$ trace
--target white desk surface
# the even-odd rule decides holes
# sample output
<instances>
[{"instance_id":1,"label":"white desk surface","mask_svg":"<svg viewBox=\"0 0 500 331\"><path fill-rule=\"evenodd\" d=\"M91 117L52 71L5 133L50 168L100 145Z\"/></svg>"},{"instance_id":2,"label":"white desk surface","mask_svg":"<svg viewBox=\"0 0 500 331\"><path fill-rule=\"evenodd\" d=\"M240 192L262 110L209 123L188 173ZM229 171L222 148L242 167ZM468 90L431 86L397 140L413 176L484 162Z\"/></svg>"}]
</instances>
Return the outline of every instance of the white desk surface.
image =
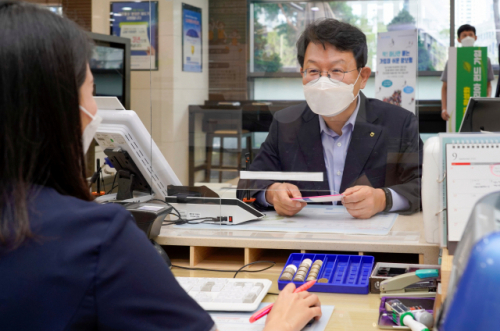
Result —
<instances>
[{"instance_id":1,"label":"white desk surface","mask_svg":"<svg viewBox=\"0 0 500 331\"><path fill-rule=\"evenodd\" d=\"M315 293L319 297L322 304L336 306L326 328L325 331L355 331L378 330L377 325L377 320L379 315L378 310L380 303L380 297L376 294L361 295L353 294L319 293ZM183 277L215 277L228 278L233 276L233 274L216 272L200 271L190 271L174 268L172 268L173 275ZM277 282L280 272L278 271L273 272L267 271L266 272L254 273L238 274L238 278L266 278L272 280L273 283L269 291L271 293L279 293ZM268 294L263 301L266 302L274 302L278 296Z\"/></svg>"},{"instance_id":2,"label":"white desk surface","mask_svg":"<svg viewBox=\"0 0 500 331\"><path fill-rule=\"evenodd\" d=\"M308 233L273 232L261 231L238 231L237 227L231 226L217 226L212 230L196 230L173 228L173 226L163 226L159 236L154 239L161 245L193 246L247 248L278 249L309 250L332 251L361 252L406 253L424 255L420 263L431 264L437 264L439 252L438 244L430 244L425 241L425 236L422 212L408 216L399 216L391 230L387 236ZM222 198L236 198L237 179L227 183L196 183L196 186L205 185L218 194Z\"/></svg>"},{"instance_id":3,"label":"white desk surface","mask_svg":"<svg viewBox=\"0 0 500 331\"><path fill-rule=\"evenodd\" d=\"M439 249L438 245L426 243L425 239L422 212L408 216L399 216L389 234L385 236L307 233L270 232L262 231L239 231L233 226L217 226L212 230L194 230L174 228L170 226L163 226L159 236L154 239L161 245L194 246L221 247L232 247L276 249L322 250L335 251L368 252L407 253L420 254L424 256L423 264L437 264Z\"/></svg>"}]
</instances>

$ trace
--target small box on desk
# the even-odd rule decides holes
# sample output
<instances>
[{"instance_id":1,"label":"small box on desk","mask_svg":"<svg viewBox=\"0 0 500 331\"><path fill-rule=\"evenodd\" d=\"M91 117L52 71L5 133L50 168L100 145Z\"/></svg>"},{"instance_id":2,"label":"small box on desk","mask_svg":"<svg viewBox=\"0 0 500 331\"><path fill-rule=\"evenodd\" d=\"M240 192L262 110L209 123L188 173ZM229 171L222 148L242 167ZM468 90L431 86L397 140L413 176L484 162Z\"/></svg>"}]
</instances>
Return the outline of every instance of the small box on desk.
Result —
<instances>
[{"instance_id":1,"label":"small box on desk","mask_svg":"<svg viewBox=\"0 0 500 331\"><path fill-rule=\"evenodd\" d=\"M413 312L418 309L425 309L428 313L433 314L435 298L409 297L381 297L381 303L379 307L378 329L406 330L410 330L410 327L406 326L401 326L396 324L393 319L393 315L392 310L387 310L386 301L397 299L398 300L407 307ZM427 324L429 322L427 319ZM430 325L425 325L428 327Z\"/></svg>"},{"instance_id":2,"label":"small box on desk","mask_svg":"<svg viewBox=\"0 0 500 331\"><path fill-rule=\"evenodd\" d=\"M374 262L374 257L370 256L350 255L320 254L310 254L292 253L289 257L285 266L278 280L278 286L281 291L288 283L293 282L297 287L304 284L313 267L310 264L306 272L304 281L297 281L293 280L298 274L302 262L308 258L313 263L318 260L323 261L317 273L317 283L307 291L314 292L341 293L364 294L368 294L369 290L369 278ZM296 269L291 280L281 280L284 272L289 265L294 265Z\"/></svg>"},{"instance_id":3,"label":"small box on desk","mask_svg":"<svg viewBox=\"0 0 500 331\"><path fill-rule=\"evenodd\" d=\"M395 263L378 262L375 266L372 273L370 277L370 293L379 294L380 292L380 283L385 280L396 276L404 273L411 272L422 269L440 269L439 265L408 264Z\"/></svg>"}]
</instances>

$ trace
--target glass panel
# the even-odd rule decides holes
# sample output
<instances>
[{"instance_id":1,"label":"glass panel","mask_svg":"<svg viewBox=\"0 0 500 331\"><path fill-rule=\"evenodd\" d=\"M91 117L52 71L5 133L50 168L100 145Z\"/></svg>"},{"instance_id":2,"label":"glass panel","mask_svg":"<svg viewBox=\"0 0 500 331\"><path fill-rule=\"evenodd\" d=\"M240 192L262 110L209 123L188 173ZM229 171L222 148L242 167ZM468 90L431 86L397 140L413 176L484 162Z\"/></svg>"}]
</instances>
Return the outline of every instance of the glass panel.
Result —
<instances>
[{"instance_id":1,"label":"glass panel","mask_svg":"<svg viewBox=\"0 0 500 331\"><path fill-rule=\"evenodd\" d=\"M375 71L376 65L377 33L391 31L415 28L418 22L419 70L424 71L443 70L447 55L447 48L449 44L449 2L444 0L433 1L429 0L422 1L419 6L417 1L402 1L347 1L277 2L253 3L251 7L253 16L253 23L250 27L253 49L250 60L250 71L255 73L262 72L299 72L295 52L295 43L307 24L319 18L334 18L355 25L366 34L369 52L367 65Z\"/></svg>"},{"instance_id":2,"label":"glass panel","mask_svg":"<svg viewBox=\"0 0 500 331\"><path fill-rule=\"evenodd\" d=\"M498 45L500 42L500 35L498 31L500 29L499 20L495 21L495 17L499 17L499 5L497 1L491 0L476 2L469 0L455 0L455 36L459 27L464 24L469 24L475 27L477 39L475 46L488 47L488 56L493 64L498 65ZM457 41L455 42L459 45Z\"/></svg>"},{"instance_id":3,"label":"glass panel","mask_svg":"<svg viewBox=\"0 0 500 331\"><path fill-rule=\"evenodd\" d=\"M300 77L295 78L254 78L254 98L257 100L304 100L302 81ZM441 100L441 89L442 83L439 75L437 76L420 76L417 82L417 87L416 89L420 100ZM370 77L367 82L363 92L367 97L374 98L375 96L375 77ZM496 79L492 84L496 87ZM494 86L492 90L496 90Z\"/></svg>"},{"instance_id":4,"label":"glass panel","mask_svg":"<svg viewBox=\"0 0 500 331\"><path fill-rule=\"evenodd\" d=\"M279 214L292 215L306 204L295 200L300 206L296 211L290 199L296 189L299 196L307 197L354 193L349 187L361 187L385 206L394 194L394 211L417 212L420 206L420 176L421 144L417 117L400 108L384 104L374 98L381 87L377 87L374 76L379 69L377 54L377 35L383 32L416 31L411 41L415 48L411 56L401 54L398 58L422 58L413 71L387 78L400 87L399 92L387 89L387 94L380 98L416 113L420 108L407 107L418 99L438 99L441 83L438 76L423 77L421 81L416 79L417 70L424 71L443 70L449 41L448 18L444 15L442 26L429 24L433 17L426 12L433 10L449 12L449 5L444 0L431 4L426 8L415 1L319 2L254 2L249 4L249 37L245 40L244 27L239 25L246 14L237 3L228 10L216 1L210 3L211 9L209 20L210 72L210 92L208 100L189 102L189 186L205 185L219 193L220 197L237 198L258 209L263 208L266 214L279 218ZM312 81L300 76L295 44L306 25L321 17L335 17L361 28L367 39L367 67L371 68L372 76L367 68L362 75L356 70L357 66L353 53L343 72L351 70L345 82L349 84L358 84L358 74L363 82L360 100L353 104L355 92L349 97L347 88L335 98L329 99L329 95L317 97L314 107L314 97L307 100L304 85ZM333 201L308 202L307 207L315 217L322 212L343 213L341 217L352 218L347 209ZM328 114L321 113L321 104L327 113L345 96L347 103L341 107L349 109L347 118L336 117L342 125L328 125ZM293 212L287 214L277 201L275 208L266 205L280 197L292 204L288 206ZM367 217L380 212L380 205L374 203L369 206L375 211L365 214L352 213L357 217ZM243 68L246 46L248 40L249 68ZM242 82L242 73L253 77ZM250 91L248 95L241 93L244 87ZM400 43L396 52L403 52ZM346 124L352 115L351 126ZM398 63L391 62L398 71ZM280 72L275 79L272 72ZM385 192L380 188L393 188ZM290 185L273 185L284 182ZM256 223L259 228L265 223ZM260 79L259 74L268 75ZM246 161L248 153L250 166ZM329 197L333 200L343 197ZM341 115L344 109L338 109Z\"/></svg>"},{"instance_id":5,"label":"glass panel","mask_svg":"<svg viewBox=\"0 0 500 331\"><path fill-rule=\"evenodd\" d=\"M202 106L192 108L194 121L198 121L192 134L200 138L195 140L195 164L223 167L231 150L230 139L216 136L227 129L222 122L234 120L234 132L243 142L247 129L251 140L260 141L249 145L261 147L247 151L237 144L235 168L241 163L246 152L250 155L251 163L246 172L231 174L210 173L201 167L194 179L224 183L233 190L234 181L226 181L231 177L239 178L236 194L241 200L252 201L254 206L265 210L269 223L259 223L258 227L279 226L279 217L294 215L297 227L305 219L318 222L300 231L320 231L322 221L372 217L382 211L413 213L420 211L421 143L418 118L404 109L384 104L372 98L383 88L387 95L378 98L416 113L414 105L417 98L436 99L440 97L428 87L442 86L438 77L425 77L425 82L419 82L416 78L417 71L434 71L444 66L448 34L431 39L440 26L423 27L419 24L430 19L416 1L365 2L256 2L251 4L250 35L250 71L257 73L288 72L290 78L258 78L254 80L254 99L263 101L209 102ZM326 49L310 43L305 54L302 77L292 75L299 72L296 43L307 25L322 17L335 18L361 28L367 39L367 68L355 70L358 66L352 52L340 52L329 44ZM392 31L393 45L387 45L385 60L390 59L391 68L385 70L388 83L377 87L368 67L375 74L382 74L381 59L377 59L377 34ZM323 64L320 59L327 53L333 58L342 58L342 68L331 63ZM398 31L416 31L405 44L396 40ZM375 218L378 230L391 222L392 214L382 214L386 219ZM362 82L362 91L358 99L356 90L351 93L349 84L357 84L359 78ZM418 57L422 60L410 71L403 66ZM449 5L439 3L432 8L449 11ZM342 71L343 85L334 80L338 71ZM346 224L338 223L339 231L360 231L356 229L341 228ZM416 47L410 55L406 49L408 42ZM282 225L282 231L295 231L292 226ZM225 156L214 162L213 155ZM323 88L314 89L314 84L322 84ZM331 93L319 92L331 89ZM264 114L272 114L268 120ZM305 198L305 202L294 199Z\"/></svg>"}]
</instances>

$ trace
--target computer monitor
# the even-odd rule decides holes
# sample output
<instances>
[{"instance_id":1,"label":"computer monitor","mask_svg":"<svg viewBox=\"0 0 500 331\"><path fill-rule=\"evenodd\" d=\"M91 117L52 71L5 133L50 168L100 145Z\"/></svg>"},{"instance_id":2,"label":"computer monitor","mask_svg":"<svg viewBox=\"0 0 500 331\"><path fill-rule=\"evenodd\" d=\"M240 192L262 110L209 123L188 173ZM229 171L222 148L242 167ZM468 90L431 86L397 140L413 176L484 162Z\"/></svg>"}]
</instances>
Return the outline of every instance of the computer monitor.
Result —
<instances>
[{"instance_id":1,"label":"computer monitor","mask_svg":"<svg viewBox=\"0 0 500 331\"><path fill-rule=\"evenodd\" d=\"M221 199L215 194L209 194L207 187L182 187L181 183L135 112L130 110L107 110L99 109L98 113L103 119L94 137L116 168L121 171L118 181L126 186L124 191L133 191L140 193L132 197L123 199L118 198L121 188L115 198L107 196L97 198L98 202L108 202L113 200L146 202L151 199L151 194L154 198L163 200L176 208L181 216L189 220L205 217L208 219L219 220L219 224L233 225L262 218L266 215L238 199Z\"/></svg>"},{"instance_id":2,"label":"computer monitor","mask_svg":"<svg viewBox=\"0 0 500 331\"><path fill-rule=\"evenodd\" d=\"M134 174L136 178L144 178L147 183L141 180L136 185L137 189L145 193L153 194L155 198L164 200L168 194L167 189L168 184L178 186L182 185L180 181L166 160L137 114L133 111L129 110L98 110L98 114L103 118L102 122L95 135L95 139L103 150L110 149L127 152L122 157L124 166ZM128 156L132 159L133 167L125 165ZM151 190L153 192L144 192Z\"/></svg>"},{"instance_id":3,"label":"computer monitor","mask_svg":"<svg viewBox=\"0 0 500 331\"><path fill-rule=\"evenodd\" d=\"M500 98L484 98L472 97L469 101L460 129L460 132L478 132L482 131L491 132L500 132Z\"/></svg>"},{"instance_id":4,"label":"computer monitor","mask_svg":"<svg viewBox=\"0 0 500 331\"><path fill-rule=\"evenodd\" d=\"M131 58L130 39L88 32L88 36L94 41L94 47L91 59L89 65L94 78L95 86L95 95L106 97L117 97L126 109L130 109L130 74Z\"/></svg>"}]
</instances>

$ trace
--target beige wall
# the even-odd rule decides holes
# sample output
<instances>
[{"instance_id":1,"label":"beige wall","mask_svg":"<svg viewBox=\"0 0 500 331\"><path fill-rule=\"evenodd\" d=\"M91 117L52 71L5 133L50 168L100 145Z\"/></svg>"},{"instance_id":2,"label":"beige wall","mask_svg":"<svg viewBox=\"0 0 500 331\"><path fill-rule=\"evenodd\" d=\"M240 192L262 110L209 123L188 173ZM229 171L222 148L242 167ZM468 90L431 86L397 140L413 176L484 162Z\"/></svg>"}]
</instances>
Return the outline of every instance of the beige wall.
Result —
<instances>
[{"instance_id":1,"label":"beige wall","mask_svg":"<svg viewBox=\"0 0 500 331\"><path fill-rule=\"evenodd\" d=\"M188 104L201 104L208 99L208 0L159 0L159 45L158 56L159 70L150 72L138 71L131 71L131 107L139 116L152 135L154 140L181 181L184 185L188 185ZM203 40L203 73L182 72L182 2L202 8ZM109 34L109 20L110 0L92 0L92 31L98 33Z\"/></svg>"}]
</instances>

